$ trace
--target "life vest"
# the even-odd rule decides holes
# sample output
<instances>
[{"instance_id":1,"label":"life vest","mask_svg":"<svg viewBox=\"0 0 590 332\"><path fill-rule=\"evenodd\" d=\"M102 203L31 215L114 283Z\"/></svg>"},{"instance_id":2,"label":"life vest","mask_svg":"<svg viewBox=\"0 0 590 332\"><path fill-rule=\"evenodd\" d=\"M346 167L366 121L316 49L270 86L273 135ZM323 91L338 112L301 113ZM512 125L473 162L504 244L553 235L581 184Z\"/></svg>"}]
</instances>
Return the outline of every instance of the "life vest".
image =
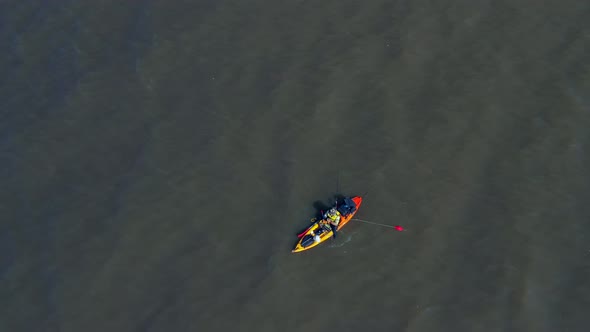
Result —
<instances>
[{"instance_id":1,"label":"life vest","mask_svg":"<svg viewBox=\"0 0 590 332\"><path fill-rule=\"evenodd\" d=\"M333 209L332 209L327 212L327 218L333 223L337 225L339 223L340 219L340 214L337 210Z\"/></svg>"}]
</instances>

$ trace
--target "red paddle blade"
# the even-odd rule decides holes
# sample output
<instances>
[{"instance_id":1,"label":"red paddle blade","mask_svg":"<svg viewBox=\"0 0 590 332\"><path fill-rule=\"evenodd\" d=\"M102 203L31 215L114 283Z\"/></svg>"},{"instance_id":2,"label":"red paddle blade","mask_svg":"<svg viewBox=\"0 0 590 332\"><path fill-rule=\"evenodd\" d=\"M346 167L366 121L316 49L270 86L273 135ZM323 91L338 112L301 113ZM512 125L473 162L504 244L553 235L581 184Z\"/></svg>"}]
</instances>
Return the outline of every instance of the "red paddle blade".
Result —
<instances>
[{"instance_id":1,"label":"red paddle blade","mask_svg":"<svg viewBox=\"0 0 590 332\"><path fill-rule=\"evenodd\" d=\"M313 225L311 226L301 233L296 236L299 238L300 238L304 236L309 230Z\"/></svg>"},{"instance_id":2,"label":"red paddle blade","mask_svg":"<svg viewBox=\"0 0 590 332\"><path fill-rule=\"evenodd\" d=\"M404 228L401 226L398 225L394 226L395 230L400 231L398 232L404 231Z\"/></svg>"}]
</instances>

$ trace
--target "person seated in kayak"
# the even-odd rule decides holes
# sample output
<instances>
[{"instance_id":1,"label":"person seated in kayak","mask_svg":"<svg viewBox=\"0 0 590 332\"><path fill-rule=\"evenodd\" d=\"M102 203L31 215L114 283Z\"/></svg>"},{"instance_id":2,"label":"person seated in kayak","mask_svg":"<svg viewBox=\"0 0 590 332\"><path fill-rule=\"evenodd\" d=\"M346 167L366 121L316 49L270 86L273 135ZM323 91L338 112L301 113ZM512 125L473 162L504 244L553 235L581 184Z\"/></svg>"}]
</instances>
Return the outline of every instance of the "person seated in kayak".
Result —
<instances>
[{"instance_id":1,"label":"person seated in kayak","mask_svg":"<svg viewBox=\"0 0 590 332\"><path fill-rule=\"evenodd\" d=\"M341 216L340 212L339 212L334 208L332 208L326 212L324 217L326 221L327 221L333 226L338 227L339 221L340 223Z\"/></svg>"},{"instance_id":2,"label":"person seated in kayak","mask_svg":"<svg viewBox=\"0 0 590 332\"><path fill-rule=\"evenodd\" d=\"M324 218L325 221L330 227L332 229L334 238L336 237L336 234L339 223L341 218L341 214L334 208L332 208L325 213Z\"/></svg>"}]
</instances>

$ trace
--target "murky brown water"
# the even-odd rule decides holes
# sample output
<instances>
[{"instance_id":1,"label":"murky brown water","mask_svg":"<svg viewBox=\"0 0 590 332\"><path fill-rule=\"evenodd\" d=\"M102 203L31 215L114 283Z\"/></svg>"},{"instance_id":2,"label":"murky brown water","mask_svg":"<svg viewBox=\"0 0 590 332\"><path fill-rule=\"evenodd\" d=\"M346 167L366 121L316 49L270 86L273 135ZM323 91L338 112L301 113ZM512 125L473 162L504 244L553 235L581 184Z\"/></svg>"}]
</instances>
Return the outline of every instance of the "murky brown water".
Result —
<instances>
[{"instance_id":1,"label":"murky brown water","mask_svg":"<svg viewBox=\"0 0 590 332\"><path fill-rule=\"evenodd\" d=\"M590 66L590 7L585 2L375 1L204 1L58 2L6 1L0 4L0 70L0 186L0 331L504 331L587 331L590 300L589 185ZM358 218L405 227L404 233L360 223L349 223L334 240L303 254L290 254L297 232L337 193L365 196Z\"/></svg>"}]
</instances>

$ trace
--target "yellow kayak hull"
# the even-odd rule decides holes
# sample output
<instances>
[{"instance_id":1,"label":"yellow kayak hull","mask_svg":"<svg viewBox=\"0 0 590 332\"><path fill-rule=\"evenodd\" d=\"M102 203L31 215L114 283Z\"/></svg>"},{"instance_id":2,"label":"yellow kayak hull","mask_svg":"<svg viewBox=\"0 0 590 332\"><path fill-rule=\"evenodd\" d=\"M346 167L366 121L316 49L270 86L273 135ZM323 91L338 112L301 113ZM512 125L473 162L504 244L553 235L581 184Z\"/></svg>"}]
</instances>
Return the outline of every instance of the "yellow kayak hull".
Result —
<instances>
[{"instance_id":1,"label":"yellow kayak hull","mask_svg":"<svg viewBox=\"0 0 590 332\"><path fill-rule=\"evenodd\" d=\"M333 237L333 233L332 229L328 226L322 226L319 222L315 222L300 238L292 252L295 253L311 249L326 241L328 239ZM337 230L338 231L348 223L354 216L358 210L362 202L362 197L358 196L350 198L355 205L355 210L351 213L346 215L342 215ZM312 232L317 233L321 231L320 227L324 227L324 231L319 235L320 239L318 242L314 241L310 243L310 237Z\"/></svg>"}]
</instances>

